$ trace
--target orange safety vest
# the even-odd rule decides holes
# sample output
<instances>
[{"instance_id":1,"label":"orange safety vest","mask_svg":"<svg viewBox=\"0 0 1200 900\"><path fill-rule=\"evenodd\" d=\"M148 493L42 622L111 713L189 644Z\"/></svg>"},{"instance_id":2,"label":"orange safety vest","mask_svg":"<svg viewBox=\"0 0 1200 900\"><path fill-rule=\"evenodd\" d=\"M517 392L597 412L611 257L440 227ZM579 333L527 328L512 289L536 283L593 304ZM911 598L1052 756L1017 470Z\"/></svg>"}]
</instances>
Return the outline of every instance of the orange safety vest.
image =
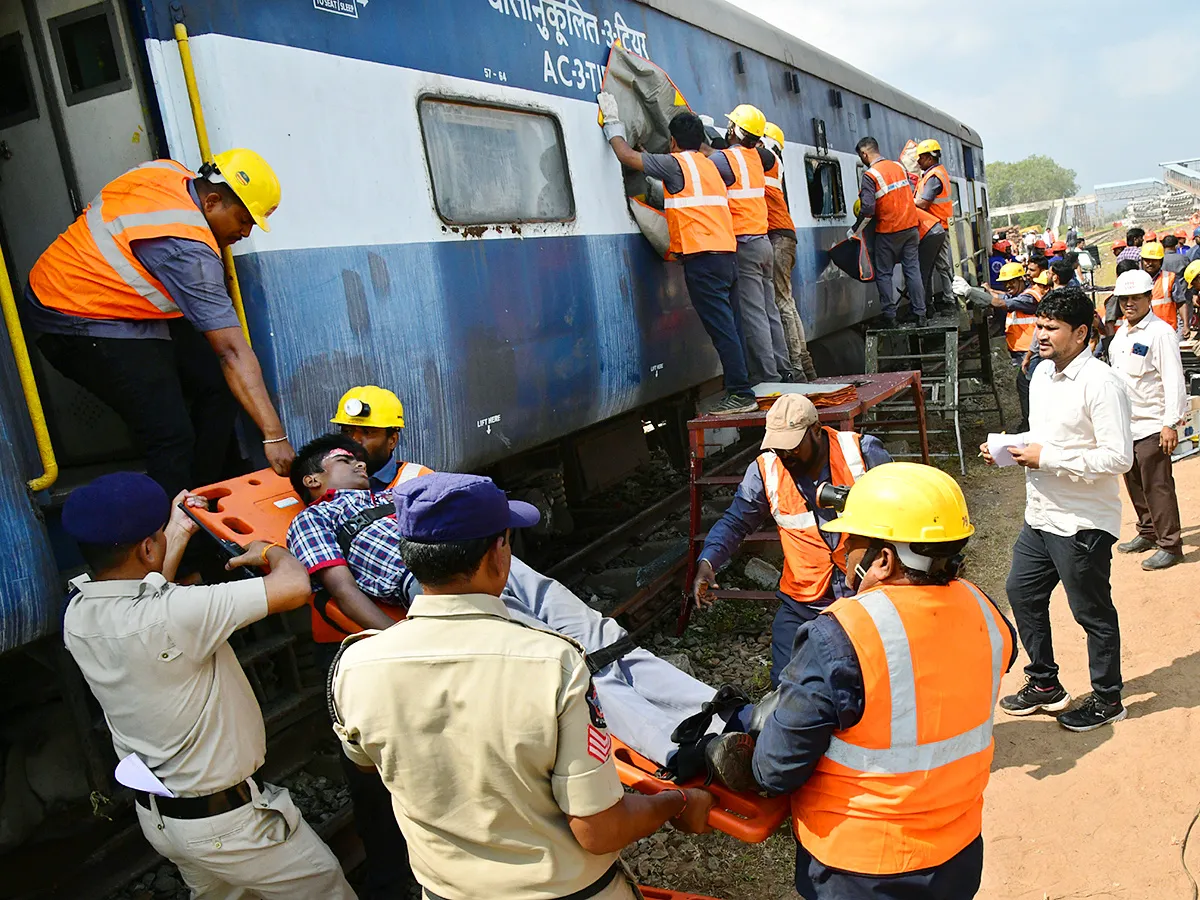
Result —
<instances>
[{"instance_id":1,"label":"orange safety vest","mask_svg":"<svg viewBox=\"0 0 1200 900\"><path fill-rule=\"evenodd\" d=\"M993 755L993 713L1003 673L1012 665L1013 642L1008 623L978 587L961 579L944 586L888 586L836 601L823 614L834 616L849 637L863 674L864 712L858 724L835 732L809 780L791 798L795 836L805 849L826 866L864 875L885 876L929 868L946 862L980 836L984 791Z\"/></svg>"},{"instance_id":2,"label":"orange safety vest","mask_svg":"<svg viewBox=\"0 0 1200 900\"><path fill-rule=\"evenodd\" d=\"M1036 313L1019 310L1009 310L1006 316L1005 327L1005 333L1007 345L1010 352L1024 352L1030 349L1037 318ZM1036 301L1040 302L1045 292L1041 285L1033 285L1022 293L1032 295Z\"/></svg>"},{"instance_id":3,"label":"orange safety vest","mask_svg":"<svg viewBox=\"0 0 1200 900\"><path fill-rule=\"evenodd\" d=\"M772 516L777 524L784 555L784 570L778 589L799 603L817 602L828 594L835 565L842 573L846 571L845 535L841 535L835 549L831 551L820 530L815 516L785 465L773 451L767 451L758 456L758 464ZM861 436L851 432L835 430L826 426L825 431L829 440L829 463L832 482L838 485L850 485L863 475L867 468L861 451Z\"/></svg>"},{"instance_id":4,"label":"orange safety vest","mask_svg":"<svg viewBox=\"0 0 1200 900\"><path fill-rule=\"evenodd\" d=\"M874 217L876 233L893 233L916 227L918 223L913 195L906 171L898 162L882 159L865 171L876 185L875 195L876 205Z\"/></svg>"},{"instance_id":5,"label":"orange safety vest","mask_svg":"<svg viewBox=\"0 0 1200 900\"><path fill-rule=\"evenodd\" d=\"M722 151L731 165L735 180L728 190L729 203L733 221L735 235L765 235L768 230L768 215L765 194L765 172L757 149L735 146Z\"/></svg>"},{"instance_id":6,"label":"orange safety vest","mask_svg":"<svg viewBox=\"0 0 1200 900\"><path fill-rule=\"evenodd\" d=\"M314 595L310 597L312 637L315 643L339 643L349 634L363 629L357 628L352 632L343 628L335 617L325 611L326 604L330 601L330 597ZM397 469L397 474L388 486L388 490L397 485L422 475L432 474L434 470L416 463L400 462ZM402 609L392 605L376 603L387 614L398 620L405 618ZM349 617L342 614L347 624L351 624Z\"/></svg>"},{"instance_id":7,"label":"orange safety vest","mask_svg":"<svg viewBox=\"0 0 1200 900\"><path fill-rule=\"evenodd\" d=\"M950 177L943 165L937 164L921 174L917 187L917 197L921 194L927 181L935 176L940 180L941 190L932 202L929 211L935 215L944 227L948 227L953 211L953 206Z\"/></svg>"},{"instance_id":8,"label":"orange safety vest","mask_svg":"<svg viewBox=\"0 0 1200 900\"><path fill-rule=\"evenodd\" d=\"M1151 299L1151 310L1174 330L1178 327L1178 308L1172 296L1176 274L1165 270L1160 270L1154 281Z\"/></svg>"},{"instance_id":9,"label":"orange safety vest","mask_svg":"<svg viewBox=\"0 0 1200 900\"><path fill-rule=\"evenodd\" d=\"M917 218L917 224L919 240L923 240L932 228L937 225L942 224L935 215L918 207L916 208Z\"/></svg>"},{"instance_id":10,"label":"orange safety vest","mask_svg":"<svg viewBox=\"0 0 1200 900\"><path fill-rule=\"evenodd\" d=\"M782 162L777 156L774 163L765 173L764 179L767 210L767 231L784 230L795 231L795 225L790 213L783 189L783 167Z\"/></svg>"},{"instance_id":11,"label":"orange safety vest","mask_svg":"<svg viewBox=\"0 0 1200 900\"><path fill-rule=\"evenodd\" d=\"M670 238L670 252L685 255L706 252L736 252L736 242L725 182L715 164L699 151L683 151L671 154L680 163L684 185L679 193L665 192L664 205Z\"/></svg>"},{"instance_id":12,"label":"orange safety vest","mask_svg":"<svg viewBox=\"0 0 1200 900\"><path fill-rule=\"evenodd\" d=\"M41 305L69 315L93 319L155 320L181 317L182 313L163 285L139 263L131 248L132 241L172 236L202 242L219 255L219 248L203 214L193 200L187 186L197 176L181 164L170 160L156 160L136 167L106 185L82 213L43 253L29 274L29 284Z\"/></svg>"}]
</instances>

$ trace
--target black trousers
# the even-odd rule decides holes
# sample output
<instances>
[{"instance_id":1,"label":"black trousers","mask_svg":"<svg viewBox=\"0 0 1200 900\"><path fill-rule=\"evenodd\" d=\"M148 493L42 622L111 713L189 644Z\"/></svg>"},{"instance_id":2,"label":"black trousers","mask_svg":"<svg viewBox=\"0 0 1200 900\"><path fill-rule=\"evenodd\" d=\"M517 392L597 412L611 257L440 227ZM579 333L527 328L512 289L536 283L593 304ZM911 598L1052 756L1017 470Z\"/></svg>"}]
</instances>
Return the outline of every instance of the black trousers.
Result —
<instances>
[{"instance_id":1,"label":"black trousers","mask_svg":"<svg viewBox=\"0 0 1200 900\"><path fill-rule=\"evenodd\" d=\"M338 754L351 798L355 827L365 849L366 891L359 896L364 900L407 900L410 890L416 883L409 862L407 845L395 817L390 793L377 772L363 772L339 750ZM316 643L315 659L323 674L323 683L328 683L328 673L340 643Z\"/></svg>"},{"instance_id":2,"label":"black trousers","mask_svg":"<svg viewBox=\"0 0 1200 900\"><path fill-rule=\"evenodd\" d=\"M1072 615L1086 633L1092 689L1099 698L1110 703L1119 702L1123 685L1120 664L1120 637L1117 611L1112 601L1110 578L1112 548L1117 539L1103 530L1090 529L1065 537L1034 529L1026 524L1016 540L1006 589L1021 641L1031 660L1024 672L1036 687L1053 687L1059 684L1059 669L1054 660L1049 605L1051 593L1059 583L1063 584Z\"/></svg>"},{"instance_id":3,"label":"black trousers","mask_svg":"<svg viewBox=\"0 0 1200 900\"><path fill-rule=\"evenodd\" d=\"M171 340L96 338L83 335L41 334L36 344L53 367L114 409L130 430L146 459L147 473L173 497L182 490L208 484L227 476L226 463L232 442L238 405L229 389L219 363L206 339L183 319L170 321Z\"/></svg>"},{"instance_id":4,"label":"black trousers","mask_svg":"<svg viewBox=\"0 0 1200 900\"><path fill-rule=\"evenodd\" d=\"M1016 369L1015 374L1015 384L1022 418L1014 433L1023 433L1029 431L1029 419L1030 403L1029 396L1032 371L1039 361L1037 358L1031 359L1027 372L1020 366L1024 356L1024 351L1011 354Z\"/></svg>"},{"instance_id":5,"label":"black trousers","mask_svg":"<svg viewBox=\"0 0 1200 900\"><path fill-rule=\"evenodd\" d=\"M941 865L917 871L885 876L874 876L852 873L827 867L812 857L801 845L797 843L795 883L797 891L804 900L938 900L970 900L977 892L980 886L983 858L983 839L980 835L969 845Z\"/></svg>"}]
</instances>

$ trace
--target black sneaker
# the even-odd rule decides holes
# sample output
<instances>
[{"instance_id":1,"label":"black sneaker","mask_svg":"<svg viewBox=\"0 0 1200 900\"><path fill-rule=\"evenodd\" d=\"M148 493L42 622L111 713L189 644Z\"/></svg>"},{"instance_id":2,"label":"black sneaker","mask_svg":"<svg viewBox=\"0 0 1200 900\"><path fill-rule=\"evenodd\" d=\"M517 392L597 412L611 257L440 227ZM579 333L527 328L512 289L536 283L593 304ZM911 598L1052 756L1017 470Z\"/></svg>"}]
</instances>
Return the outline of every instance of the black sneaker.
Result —
<instances>
[{"instance_id":1,"label":"black sneaker","mask_svg":"<svg viewBox=\"0 0 1200 900\"><path fill-rule=\"evenodd\" d=\"M1003 697L999 702L1000 709L1011 716L1025 716L1042 711L1054 713L1062 711L1070 704L1071 696L1060 685L1047 689L1040 689L1029 682L1016 694Z\"/></svg>"},{"instance_id":2,"label":"black sneaker","mask_svg":"<svg viewBox=\"0 0 1200 900\"><path fill-rule=\"evenodd\" d=\"M1127 717L1127 710L1120 701L1112 704L1105 702L1093 693L1086 696L1077 708L1063 713L1057 717L1059 724L1066 729L1075 732L1085 732L1097 729L1107 724L1118 722Z\"/></svg>"},{"instance_id":3,"label":"black sneaker","mask_svg":"<svg viewBox=\"0 0 1200 900\"><path fill-rule=\"evenodd\" d=\"M758 410L757 402L752 394L730 394L710 409L707 414L719 416L724 415L734 415L754 413Z\"/></svg>"}]
</instances>

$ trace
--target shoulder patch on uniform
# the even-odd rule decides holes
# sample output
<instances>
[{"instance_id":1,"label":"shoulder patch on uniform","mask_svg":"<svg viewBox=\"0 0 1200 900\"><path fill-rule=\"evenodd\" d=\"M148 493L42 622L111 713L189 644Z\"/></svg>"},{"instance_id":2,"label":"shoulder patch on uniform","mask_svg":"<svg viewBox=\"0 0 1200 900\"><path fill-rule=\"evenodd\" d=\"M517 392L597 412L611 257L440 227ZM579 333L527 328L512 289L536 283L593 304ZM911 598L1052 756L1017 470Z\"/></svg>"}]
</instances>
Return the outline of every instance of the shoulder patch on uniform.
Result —
<instances>
[{"instance_id":1,"label":"shoulder patch on uniform","mask_svg":"<svg viewBox=\"0 0 1200 900\"><path fill-rule=\"evenodd\" d=\"M585 697L588 708L590 719L587 729L587 749L588 755L602 763L607 760L611 751L611 736L608 731L603 711L594 685L589 680L589 688Z\"/></svg>"}]
</instances>

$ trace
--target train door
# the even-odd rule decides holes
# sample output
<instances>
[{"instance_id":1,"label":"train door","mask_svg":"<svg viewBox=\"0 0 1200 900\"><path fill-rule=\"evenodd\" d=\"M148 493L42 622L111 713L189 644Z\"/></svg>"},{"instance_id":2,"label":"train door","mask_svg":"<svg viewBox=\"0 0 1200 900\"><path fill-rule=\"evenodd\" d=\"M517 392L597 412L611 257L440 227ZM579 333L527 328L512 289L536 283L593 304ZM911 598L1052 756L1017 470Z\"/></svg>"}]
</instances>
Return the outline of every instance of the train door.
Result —
<instances>
[{"instance_id":1,"label":"train door","mask_svg":"<svg viewBox=\"0 0 1200 900\"><path fill-rule=\"evenodd\" d=\"M125 170L154 157L133 34L123 8L112 0L0 0L0 231L19 302L28 273L43 250L62 232L105 183ZM62 463L69 465L114 458L130 452L128 435L114 413L81 388L58 375L31 347L56 449Z\"/></svg>"}]
</instances>

